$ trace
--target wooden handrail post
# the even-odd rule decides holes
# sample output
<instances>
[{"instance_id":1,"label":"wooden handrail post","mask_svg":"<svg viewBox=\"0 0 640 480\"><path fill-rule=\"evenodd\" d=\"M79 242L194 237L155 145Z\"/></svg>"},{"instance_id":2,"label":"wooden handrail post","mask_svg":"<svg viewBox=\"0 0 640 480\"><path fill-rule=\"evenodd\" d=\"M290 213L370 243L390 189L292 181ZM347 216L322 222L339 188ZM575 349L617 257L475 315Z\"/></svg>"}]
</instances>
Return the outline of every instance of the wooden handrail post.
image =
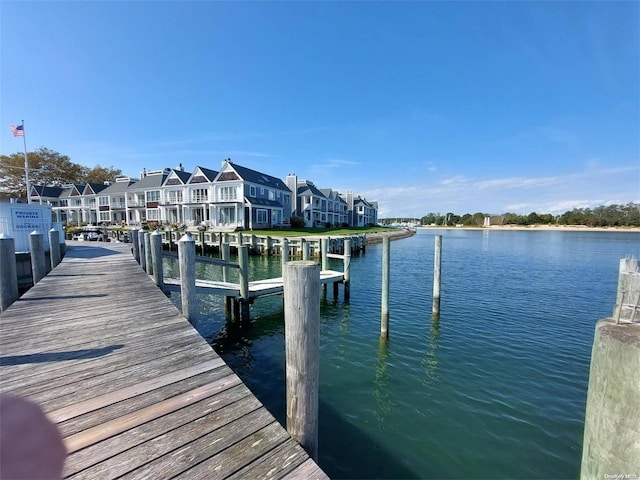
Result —
<instances>
[{"instance_id":1,"label":"wooden handrail post","mask_svg":"<svg viewBox=\"0 0 640 480\"><path fill-rule=\"evenodd\" d=\"M44 237L42 233L34 230L29 237L31 260L33 283L34 285L42 279L47 274L46 265L46 261L44 247Z\"/></svg>"},{"instance_id":2,"label":"wooden handrail post","mask_svg":"<svg viewBox=\"0 0 640 480\"><path fill-rule=\"evenodd\" d=\"M226 239L226 243L221 243L221 250L222 260L226 262L230 262L230 246L228 242L228 234L225 234ZM231 306L233 297L229 296L225 296L225 315L231 315ZM224 266L222 270L223 282L228 282L230 277L230 270L228 266Z\"/></svg>"},{"instance_id":3,"label":"wooden handrail post","mask_svg":"<svg viewBox=\"0 0 640 480\"><path fill-rule=\"evenodd\" d=\"M145 262L146 266L146 271L149 275L153 275L153 264L152 253L151 242L150 238L151 234L149 232L145 232L144 237Z\"/></svg>"},{"instance_id":4,"label":"wooden handrail post","mask_svg":"<svg viewBox=\"0 0 640 480\"><path fill-rule=\"evenodd\" d=\"M307 261L310 260L310 244L306 239L302 238L301 241L302 253L302 257L303 261Z\"/></svg>"},{"instance_id":5,"label":"wooden handrail post","mask_svg":"<svg viewBox=\"0 0 640 480\"><path fill-rule=\"evenodd\" d=\"M162 244L163 236L158 229L152 234L150 236L150 240L152 256L153 275L155 284L161 289L164 289L163 270L163 261Z\"/></svg>"},{"instance_id":6,"label":"wooden handrail post","mask_svg":"<svg viewBox=\"0 0 640 480\"><path fill-rule=\"evenodd\" d=\"M132 245L132 252L135 259L139 264L140 262L140 254L139 243L138 230L136 229L132 229L129 233L129 237L131 241Z\"/></svg>"},{"instance_id":7,"label":"wooden handrail post","mask_svg":"<svg viewBox=\"0 0 640 480\"><path fill-rule=\"evenodd\" d=\"M184 317L191 321L195 319L196 313L196 300L195 296L196 292L195 281L195 241L192 236L187 233L178 241L178 252L180 275L182 312Z\"/></svg>"},{"instance_id":8,"label":"wooden handrail post","mask_svg":"<svg viewBox=\"0 0 640 480\"><path fill-rule=\"evenodd\" d=\"M433 293L432 315L437 318L440 314L440 305L441 283L441 259L442 239L442 235L435 235L434 262L434 270Z\"/></svg>"},{"instance_id":9,"label":"wooden handrail post","mask_svg":"<svg viewBox=\"0 0 640 480\"><path fill-rule=\"evenodd\" d=\"M287 430L303 447L315 461L318 456L318 409L319 363L320 285L320 265L310 261L295 261L286 263L283 270L285 315L287 420Z\"/></svg>"},{"instance_id":10,"label":"wooden handrail post","mask_svg":"<svg viewBox=\"0 0 640 480\"><path fill-rule=\"evenodd\" d=\"M389 310L389 289L390 267L390 238L386 235L383 239L382 262L382 276L381 309L381 337L386 339L388 336Z\"/></svg>"},{"instance_id":11,"label":"wooden handrail post","mask_svg":"<svg viewBox=\"0 0 640 480\"><path fill-rule=\"evenodd\" d=\"M139 254L139 262L142 268L146 271L146 261L145 246L144 237L145 231L140 229L137 233L138 238Z\"/></svg>"},{"instance_id":12,"label":"wooden handrail post","mask_svg":"<svg viewBox=\"0 0 640 480\"><path fill-rule=\"evenodd\" d=\"M321 252L321 270L323 271L328 270L328 255L327 257L328 252L329 238L323 237L320 242ZM322 286L322 293L326 298L327 289L327 285L325 282Z\"/></svg>"},{"instance_id":13,"label":"wooden handrail post","mask_svg":"<svg viewBox=\"0 0 640 480\"><path fill-rule=\"evenodd\" d=\"M344 256L343 260L344 280L344 300L347 301L350 299L350 274L351 252L351 238L344 238Z\"/></svg>"},{"instance_id":14,"label":"wooden handrail post","mask_svg":"<svg viewBox=\"0 0 640 480\"><path fill-rule=\"evenodd\" d=\"M4 311L14 302L19 298L17 276L17 270L15 252L15 239L4 233L0 233L0 311Z\"/></svg>"},{"instance_id":15,"label":"wooden handrail post","mask_svg":"<svg viewBox=\"0 0 640 480\"><path fill-rule=\"evenodd\" d=\"M48 232L49 236L50 258L51 269L53 270L61 261L60 237L58 230L53 228Z\"/></svg>"}]
</instances>

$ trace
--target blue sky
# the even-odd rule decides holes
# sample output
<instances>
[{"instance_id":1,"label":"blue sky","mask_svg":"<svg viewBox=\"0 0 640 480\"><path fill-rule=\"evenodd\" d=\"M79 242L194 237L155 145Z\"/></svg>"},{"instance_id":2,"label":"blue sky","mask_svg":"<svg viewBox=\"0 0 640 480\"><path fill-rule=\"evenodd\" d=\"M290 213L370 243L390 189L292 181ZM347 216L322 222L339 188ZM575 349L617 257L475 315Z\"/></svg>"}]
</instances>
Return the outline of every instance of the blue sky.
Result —
<instances>
[{"instance_id":1,"label":"blue sky","mask_svg":"<svg viewBox=\"0 0 640 480\"><path fill-rule=\"evenodd\" d=\"M573 208L640 201L640 2L632 2L234 2L21 2L1 1L0 153L21 152L22 141L11 136L9 125L24 119L29 150L44 146L67 155L77 164L113 166L134 177L142 170L184 165L190 172L197 164L215 169L228 156L236 163L282 178L291 172L320 186L359 193L380 203L380 216L422 216L428 212L557 213Z\"/></svg>"}]
</instances>

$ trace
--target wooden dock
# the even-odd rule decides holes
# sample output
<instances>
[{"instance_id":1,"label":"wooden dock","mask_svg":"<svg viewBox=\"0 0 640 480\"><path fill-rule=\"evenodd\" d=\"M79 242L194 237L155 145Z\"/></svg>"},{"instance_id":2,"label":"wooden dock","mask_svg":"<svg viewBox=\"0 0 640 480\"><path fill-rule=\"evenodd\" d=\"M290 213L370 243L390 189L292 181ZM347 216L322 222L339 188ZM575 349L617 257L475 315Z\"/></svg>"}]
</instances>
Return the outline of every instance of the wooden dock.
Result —
<instances>
[{"instance_id":1,"label":"wooden dock","mask_svg":"<svg viewBox=\"0 0 640 480\"><path fill-rule=\"evenodd\" d=\"M282 277L253 281L249 281L249 299L252 300L256 298L273 295L278 295L283 293L284 282ZM202 280L196 279L196 287L198 292L231 297L240 298L240 288L239 284L227 282ZM344 276L343 272L328 270L320 272L320 284L339 283L344 281ZM164 278L165 285L173 287L180 287L180 279L170 278Z\"/></svg>"},{"instance_id":2,"label":"wooden dock","mask_svg":"<svg viewBox=\"0 0 640 480\"><path fill-rule=\"evenodd\" d=\"M65 259L48 275L0 315L0 392L17 394L36 402L58 426L68 451L64 475L73 479L118 478L328 478L194 329L133 259L128 244L71 242Z\"/></svg>"}]
</instances>

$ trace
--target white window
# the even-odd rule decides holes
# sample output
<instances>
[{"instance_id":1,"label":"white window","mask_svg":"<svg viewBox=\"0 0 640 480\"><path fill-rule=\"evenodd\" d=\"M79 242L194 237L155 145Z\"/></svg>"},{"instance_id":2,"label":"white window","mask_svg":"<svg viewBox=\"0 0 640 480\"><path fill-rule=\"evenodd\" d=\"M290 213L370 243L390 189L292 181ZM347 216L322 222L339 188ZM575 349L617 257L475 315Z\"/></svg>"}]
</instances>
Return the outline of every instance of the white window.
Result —
<instances>
[{"instance_id":1,"label":"white window","mask_svg":"<svg viewBox=\"0 0 640 480\"><path fill-rule=\"evenodd\" d=\"M255 197L256 195L256 190L255 186L250 186L250 195L251 197Z\"/></svg>"},{"instance_id":2,"label":"white window","mask_svg":"<svg viewBox=\"0 0 640 480\"><path fill-rule=\"evenodd\" d=\"M288 194L284 194L284 199L283 199L285 204L288 204L290 201L290 195Z\"/></svg>"},{"instance_id":3,"label":"white window","mask_svg":"<svg viewBox=\"0 0 640 480\"><path fill-rule=\"evenodd\" d=\"M100 196L99 199L99 205L102 206L108 206L109 204L109 197L107 196ZM95 202L95 200L92 201Z\"/></svg>"},{"instance_id":4,"label":"white window","mask_svg":"<svg viewBox=\"0 0 640 480\"><path fill-rule=\"evenodd\" d=\"M104 212L100 212L99 214L99 218L101 222L106 222L110 221L110 212L106 211Z\"/></svg>"},{"instance_id":5,"label":"white window","mask_svg":"<svg viewBox=\"0 0 640 480\"><path fill-rule=\"evenodd\" d=\"M256 212L256 217L257 223L267 223L267 210L263 209L257 209Z\"/></svg>"},{"instance_id":6,"label":"white window","mask_svg":"<svg viewBox=\"0 0 640 480\"><path fill-rule=\"evenodd\" d=\"M146 202L159 202L160 198L160 193L159 189L154 191L150 191L146 192Z\"/></svg>"},{"instance_id":7,"label":"white window","mask_svg":"<svg viewBox=\"0 0 640 480\"><path fill-rule=\"evenodd\" d=\"M265 188L263 187L261 187L260 191L261 195L265 195Z\"/></svg>"},{"instance_id":8,"label":"white window","mask_svg":"<svg viewBox=\"0 0 640 480\"><path fill-rule=\"evenodd\" d=\"M268 191L268 196L269 200L275 200L275 192L271 190Z\"/></svg>"},{"instance_id":9,"label":"white window","mask_svg":"<svg viewBox=\"0 0 640 480\"><path fill-rule=\"evenodd\" d=\"M183 194L182 190L170 190L168 193L168 199L169 203L175 204L176 203L182 203L183 195Z\"/></svg>"},{"instance_id":10,"label":"white window","mask_svg":"<svg viewBox=\"0 0 640 480\"><path fill-rule=\"evenodd\" d=\"M208 189L197 189L192 191L192 201L196 203L208 202Z\"/></svg>"},{"instance_id":11,"label":"white window","mask_svg":"<svg viewBox=\"0 0 640 480\"><path fill-rule=\"evenodd\" d=\"M236 187L223 187L219 188L219 200L222 201L236 200L237 198L237 191Z\"/></svg>"},{"instance_id":12,"label":"white window","mask_svg":"<svg viewBox=\"0 0 640 480\"><path fill-rule=\"evenodd\" d=\"M147 209L147 217L146 215L147 220L160 220L159 209Z\"/></svg>"}]
</instances>

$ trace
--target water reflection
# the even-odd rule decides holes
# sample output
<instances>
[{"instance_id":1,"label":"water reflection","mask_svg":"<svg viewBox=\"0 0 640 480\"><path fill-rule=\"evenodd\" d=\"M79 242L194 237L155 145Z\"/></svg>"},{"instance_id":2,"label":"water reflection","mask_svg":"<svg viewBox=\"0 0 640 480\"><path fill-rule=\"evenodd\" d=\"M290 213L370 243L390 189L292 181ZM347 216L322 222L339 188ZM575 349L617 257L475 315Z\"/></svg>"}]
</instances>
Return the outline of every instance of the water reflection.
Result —
<instances>
[{"instance_id":1,"label":"water reflection","mask_svg":"<svg viewBox=\"0 0 640 480\"><path fill-rule=\"evenodd\" d=\"M389 352L388 348L388 340L382 337L379 339L378 356L378 360L375 375L375 388L373 394L376 403L376 407L373 413L379 424L380 430L385 430L385 419L388 413L392 411L395 403L392 399L388 388L389 374L387 373Z\"/></svg>"},{"instance_id":2,"label":"water reflection","mask_svg":"<svg viewBox=\"0 0 640 480\"><path fill-rule=\"evenodd\" d=\"M439 363L438 354L440 331L439 319L434 319L431 323L431 325L427 339L427 348L421 362L421 367L426 374L420 378L422 383L426 388L426 394L430 397L432 393L434 385L439 377Z\"/></svg>"}]
</instances>

